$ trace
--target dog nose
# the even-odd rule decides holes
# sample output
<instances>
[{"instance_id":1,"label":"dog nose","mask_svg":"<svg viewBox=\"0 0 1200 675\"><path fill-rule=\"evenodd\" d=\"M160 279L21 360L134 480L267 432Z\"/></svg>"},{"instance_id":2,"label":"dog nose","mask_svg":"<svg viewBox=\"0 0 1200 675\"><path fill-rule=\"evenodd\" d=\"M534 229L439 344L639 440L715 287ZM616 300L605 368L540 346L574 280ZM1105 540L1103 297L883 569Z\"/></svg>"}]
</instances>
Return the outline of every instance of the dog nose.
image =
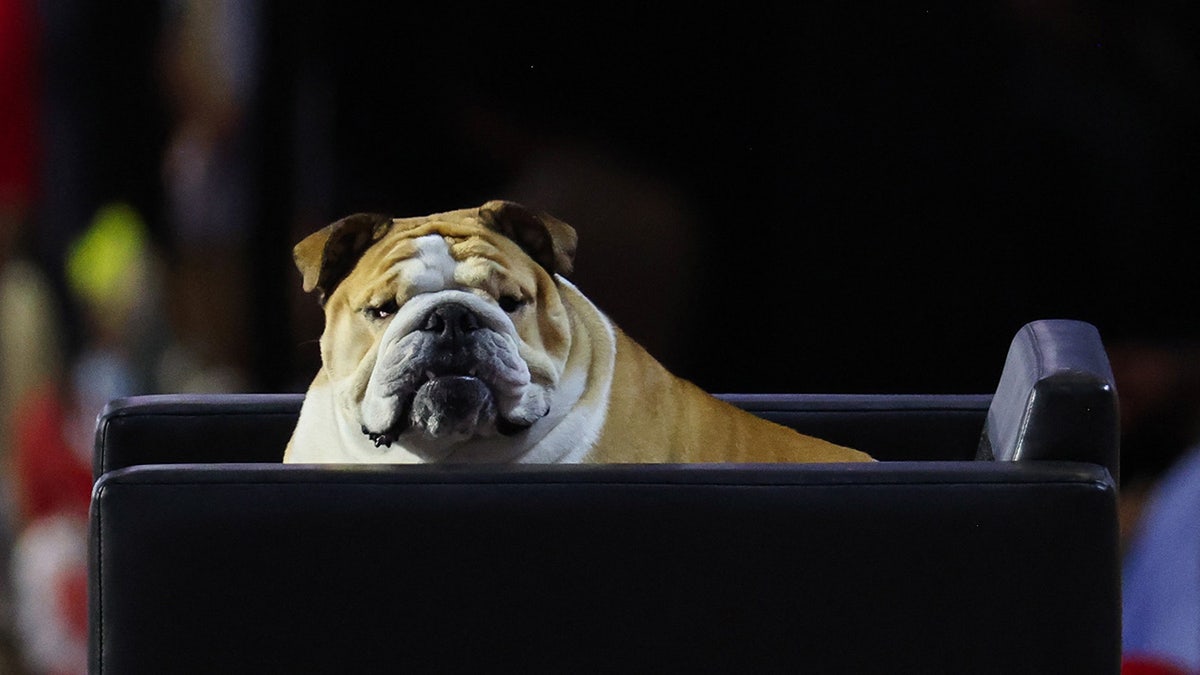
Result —
<instances>
[{"instance_id":1,"label":"dog nose","mask_svg":"<svg viewBox=\"0 0 1200 675\"><path fill-rule=\"evenodd\" d=\"M429 314L421 326L421 330L434 333L443 338L455 340L468 333L475 331L480 327L477 315L466 307L458 304L448 304L436 307Z\"/></svg>"}]
</instances>

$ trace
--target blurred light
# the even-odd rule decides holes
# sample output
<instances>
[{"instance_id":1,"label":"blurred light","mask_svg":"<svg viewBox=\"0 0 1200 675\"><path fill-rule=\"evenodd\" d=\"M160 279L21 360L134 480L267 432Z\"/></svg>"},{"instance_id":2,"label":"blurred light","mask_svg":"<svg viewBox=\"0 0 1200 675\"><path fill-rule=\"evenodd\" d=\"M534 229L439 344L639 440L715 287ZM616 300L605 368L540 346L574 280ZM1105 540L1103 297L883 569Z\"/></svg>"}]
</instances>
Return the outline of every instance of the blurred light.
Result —
<instances>
[{"instance_id":1,"label":"blurred light","mask_svg":"<svg viewBox=\"0 0 1200 675\"><path fill-rule=\"evenodd\" d=\"M122 202L113 202L99 208L88 228L70 247L66 262L67 279L72 291L81 298L94 305L107 306L122 302L129 290L130 277L140 264L146 245L146 228L140 213L130 205Z\"/></svg>"}]
</instances>

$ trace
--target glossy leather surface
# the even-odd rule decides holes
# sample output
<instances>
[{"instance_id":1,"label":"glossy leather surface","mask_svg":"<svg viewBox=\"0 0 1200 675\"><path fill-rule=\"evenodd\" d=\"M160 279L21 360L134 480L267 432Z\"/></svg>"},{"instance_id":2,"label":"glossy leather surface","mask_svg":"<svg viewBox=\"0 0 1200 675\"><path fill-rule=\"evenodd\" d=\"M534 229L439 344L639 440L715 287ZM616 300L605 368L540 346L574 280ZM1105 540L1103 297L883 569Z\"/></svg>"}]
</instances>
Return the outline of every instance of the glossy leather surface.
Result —
<instances>
[{"instance_id":1,"label":"glossy leather surface","mask_svg":"<svg viewBox=\"0 0 1200 675\"><path fill-rule=\"evenodd\" d=\"M901 462L870 465L523 467L489 470L432 467L328 469L263 464L144 466L108 473L97 485L94 504L93 657L94 673L600 672L1028 673L1112 673L1120 656L1115 491L1107 472L1093 465L1049 462Z\"/></svg>"}]
</instances>

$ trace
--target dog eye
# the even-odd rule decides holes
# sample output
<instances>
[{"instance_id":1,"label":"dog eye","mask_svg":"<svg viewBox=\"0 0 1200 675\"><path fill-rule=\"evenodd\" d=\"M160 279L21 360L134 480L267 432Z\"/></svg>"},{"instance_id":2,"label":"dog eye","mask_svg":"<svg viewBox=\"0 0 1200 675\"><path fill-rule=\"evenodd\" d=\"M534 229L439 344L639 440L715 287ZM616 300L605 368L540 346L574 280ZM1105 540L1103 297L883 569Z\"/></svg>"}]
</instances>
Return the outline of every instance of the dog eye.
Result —
<instances>
[{"instance_id":1,"label":"dog eye","mask_svg":"<svg viewBox=\"0 0 1200 675\"><path fill-rule=\"evenodd\" d=\"M381 320L393 315L398 309L398 303L393 299L382 303L378 305L370 306L363 310L368 317L374 320Z\"/></svg>"},{"instance_id":2,"label":"dog eye","mask_svg":"<svg viewBox=\"0 0 1200 675\"><path fill-rule=\"evenodd\" d=\"M513 313L525 303L515 296L505 295L499 298L498 301L500 308L507 313Z\"/></svg>"}]
</instances>

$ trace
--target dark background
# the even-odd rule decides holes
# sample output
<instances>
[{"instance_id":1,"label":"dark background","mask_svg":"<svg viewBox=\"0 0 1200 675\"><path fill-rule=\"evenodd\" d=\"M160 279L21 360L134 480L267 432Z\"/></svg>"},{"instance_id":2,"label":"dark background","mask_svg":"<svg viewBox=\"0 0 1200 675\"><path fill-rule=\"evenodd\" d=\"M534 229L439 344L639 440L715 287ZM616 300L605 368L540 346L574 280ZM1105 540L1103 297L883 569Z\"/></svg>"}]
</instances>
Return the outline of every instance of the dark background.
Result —
<instances>
[{"instance_id":1,"label":"dark background","mask_svg":"<svg viewBox=\"0 0 1200 675\"><path fill-rule=\"evenodd\" d=\"M1189 0L964 0L928 2L632 3L368 2L361 0L0 0L0 322L0 559L33 521L32 496L66 513L86 515L91 484L90 451L96 414L115 396L159 392L304 391L317 369L322 316L291 262L291 249L305 234L360 210L410 217L510 198L561 217L580 232L574 283L669 367L712 392L983 393L994 391L1011 338L1026 322L1047 318L1084 319L1100 329L1116 375L1121 415L1121 525L1126 538L1156 480L1200 440L1200 295L1193 242L1200 215L1200 7ZM116 241L131 261L106 281L104 260L66 270L76 245L113 203L125 203L118 226L144 220L149 236ZM0 615L0 671L24 644ZM13 586L0 576L0 608Z\"/></svg>"},{"instance_id":2,"label":"dark background","mask_svg":"<svg viewBox=\"0 0 1200 675\"><path fill-rule=\"evenodd\" d=\"M264 4L259 100L251 120L260 200L248 238L251 389L300 391L315 369L320 316L312 298L301 298L289 248L305 233L350 212L376 210L403 217L469 206L497 197L515 197L560 216L580 231L577 285L672 368L712 391L991 392L1011 337L1026 322L1047 317L1092 321L1107 341L1193 342L1200 334L1192 241L1198 213L1200 67L1196 10L1185 2L749 3L659 9L650 5L308 2ZM133 2L77 10L70 64L75 110L87 110L95 159L88 189L76 191L80 223L103 200L119 196L141 205L165 251L173 246L160 205L159 162L169 123L154 70L158 3Z\"/></svg>"}]
</instances>

